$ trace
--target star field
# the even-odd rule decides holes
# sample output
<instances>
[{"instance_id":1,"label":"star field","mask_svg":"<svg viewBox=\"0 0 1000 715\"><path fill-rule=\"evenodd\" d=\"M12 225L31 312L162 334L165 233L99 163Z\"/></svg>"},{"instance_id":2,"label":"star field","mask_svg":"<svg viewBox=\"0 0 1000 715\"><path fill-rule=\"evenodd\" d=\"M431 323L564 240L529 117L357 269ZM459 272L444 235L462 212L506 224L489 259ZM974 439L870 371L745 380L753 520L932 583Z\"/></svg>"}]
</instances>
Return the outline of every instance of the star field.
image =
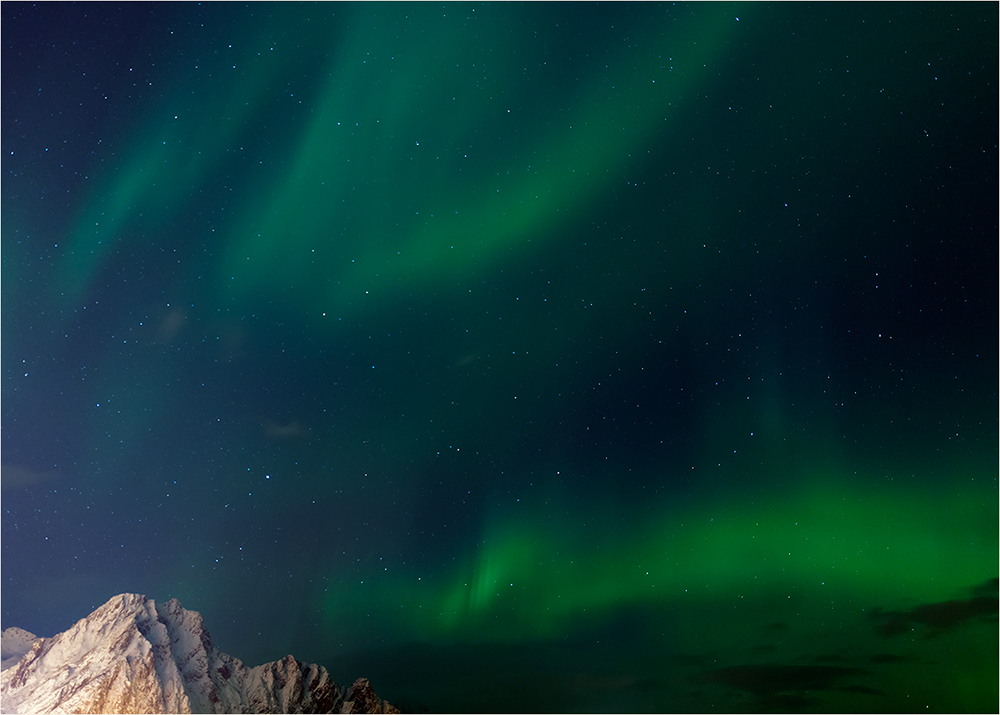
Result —
<instances>
[{"instance_id":1,"label":"star field","mask_svg":"<svg viewBox=\"0 0 1000 715\"><path fill-rule=\"evenodd\" d=\"M853 711L994 709L997 701L997 7L983 4L781 5L125 4L3 4L2 624L53 636L117 593L136 592L202 612L217 647L253 665L288 655L326 665L339 682L365 675L390 702L437 711Z\"/></svg>"}]
</instances>

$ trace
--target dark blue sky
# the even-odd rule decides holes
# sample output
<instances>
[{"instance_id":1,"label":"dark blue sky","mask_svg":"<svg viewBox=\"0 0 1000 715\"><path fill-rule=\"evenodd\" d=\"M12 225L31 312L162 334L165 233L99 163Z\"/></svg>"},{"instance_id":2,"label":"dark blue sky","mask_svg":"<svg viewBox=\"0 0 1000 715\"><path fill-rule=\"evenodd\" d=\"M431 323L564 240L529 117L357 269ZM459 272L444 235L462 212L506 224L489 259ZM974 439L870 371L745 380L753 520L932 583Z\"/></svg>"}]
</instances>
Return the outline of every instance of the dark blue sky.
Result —
<instances>
[{"instance_id":1,"label":"dark blue sky","mask_svg":"<svg viewBox=\"0 0 1000 715\"><path fill-rule=\"evenodd\" d=\"M381 696L439 710L518 709L503 693L529 669L547 668L553 687L539 709L893 709L911 695L948 710L996 702L996 631L975 605L996 595L997 531L997 6L988 4L849 5L3 4L2 210L3 623L51 636L124 590L202 611L219 647L252 664L292 654L329 665L338 681L369 675ZM442 692L416 676L421 667L471 668L467 690ZM923 689L925 652L946 642L965 655L933 671L938 690ZM945 628L920 609L950 602L972 604ZM899 622L928 631L923 645L896 643Z\"/></svg>"}]
</instances>

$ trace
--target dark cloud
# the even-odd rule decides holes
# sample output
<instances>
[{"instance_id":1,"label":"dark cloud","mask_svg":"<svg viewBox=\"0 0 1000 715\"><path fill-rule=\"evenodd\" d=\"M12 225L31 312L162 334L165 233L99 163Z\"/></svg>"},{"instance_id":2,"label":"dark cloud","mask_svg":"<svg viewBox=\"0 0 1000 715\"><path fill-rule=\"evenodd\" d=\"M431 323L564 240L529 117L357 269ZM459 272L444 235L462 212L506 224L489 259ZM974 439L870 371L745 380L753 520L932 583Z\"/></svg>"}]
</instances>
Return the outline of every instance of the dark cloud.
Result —
<instances>
[{"instance_id":1,"label":"dark cloud","mask_svg":"<svg viewBox=\"0 0 1000 715\"><path fill-rule=\"evenodd\" d=\"M970 589L973 596L997 596L998 592L1000 592L1000 578L992 578Z\"/></svg>"},{"instance_id":2,"label":"dark cloud","mask_svg":"<svg viewBox=\"0 0 1000 715\"><path fill-rule=\"evenodd\" d=\"M829 665L813 665L749 664L717 669L706 673L701 679L707 682L718 684L751 697L750 702L743 704L756 711L771 712L809 711L816 707L817 701L810 693L837 690L870 694L881 694L871 688L858 685L840 685L838 681L868 674L870 672L859 668Z\"/></svg>"},{"instance_id":3,"label":"dark cloud","mask_svg":"<svg viewBox=\"0 0 1000 715\"><path fill-rule=\"evenodd\" d=\"M0 469L0 484L4 489L29 487L48 482L59 475L55 470L41 471L18 465L3 465Z\"/></svg>"},{"instance_id":4,"label":"dark cloud","mask_svg":"<svg viewBox=\"0 0 1000 715\"><path fill-rule=\"evenodd\" d=\"M875 631L887 638L913 630L918 626L929 628L928 637L933 637L956 628L971 621L992 621L996 622L1000 603L996 595L976 595L967 599L955 599L931 603L921 604L907 611L887 611L877 608L872 611L871 618L876 623ZM984 589L993 588L995 593L997 579L992 579L972 589L976 593L985 593Z\"/></svg>"},{"instance_id":5,"label":"dark cloud","mask_svg":"<svg viewBox=\"0 0 1000 715\"><path fill-rule=\"evenodd\" d=\"M156 338L157 342L168 344L173 342L183 329L188 320L187 315L181 308L172 308L164 314L156 328Z\"/></svg>"},{"instance_id":6,"label":"dark cloud","mask_svg":"<svg viewBox=\"0 0 1000 715\"><path fill-rule=\"evenodd\" d=\"M283 423L266 417L263 421L263 431L266 438L274 440L282 440L284 441L297 439L308 434L308 429L302 422L295 420L287 423Z\"/></svg>"},{"instance_id":7,"label":"dark cloud","mask_svg":"<svg viewBox=\"0 0 1000 715\"><path fill-rule=\"evenodd\" d=\"M871 695L883 696L886 694L882 691L868 686L860 685L848 685L837 688L839 691Z\"/></svg>"},{"instance_id":8,"label":"dark cloud","mask_svg":"<svg viewBox=\"0 0 1000 715\"><path fill-rule=\"evenodd\" d=\"M758 695L773 695L778 693L811 690L823 691L834 689L836 680L868 673L863 669L842 666L820 665L799 665L761 664L759 665L742 665L712 670L704 676L707 681L717 683Z\"/></svg>"}]
</instances>

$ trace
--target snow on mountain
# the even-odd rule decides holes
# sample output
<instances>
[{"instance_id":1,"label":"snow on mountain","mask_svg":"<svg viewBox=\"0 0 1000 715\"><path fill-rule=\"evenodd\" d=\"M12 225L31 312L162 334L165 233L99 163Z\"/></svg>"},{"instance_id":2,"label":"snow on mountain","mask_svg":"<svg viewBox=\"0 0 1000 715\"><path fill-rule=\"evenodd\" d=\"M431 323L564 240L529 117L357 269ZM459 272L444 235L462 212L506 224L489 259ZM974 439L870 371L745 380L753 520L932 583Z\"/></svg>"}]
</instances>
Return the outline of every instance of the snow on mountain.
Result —
<instances>
[{"instance_id":1,"label":"snow on mountain","mask_svg":"<svg viewBox=\"0 0 1000 715\"><path fill-rule=\"evenodd\" d=\"M18 662L24 654L28 652L38 637L24 629L13 627L4 630L0 636L0 671L5 670Z\"/></svg>"},{"instance_id":2,"label":"snow on mountain","mask_svg":"<svg viewBox=\"0 0 1000 715\"><path fill-rule=\"evenodd\" d=\"M290 655L281 660L248 669L240 660L215 649L199 613L183 609L175 598L162 604L134 593L116 596L67 631L50 638L39 638L19 628L7 628L2 636L3 664L0 674L0 711L7 713L59 713L82 712L127 713L206 713L399 712L376 696L367 679L358 679L346 692L332 680L324 666L298 662Z\"/></svg>"}]
</instances>

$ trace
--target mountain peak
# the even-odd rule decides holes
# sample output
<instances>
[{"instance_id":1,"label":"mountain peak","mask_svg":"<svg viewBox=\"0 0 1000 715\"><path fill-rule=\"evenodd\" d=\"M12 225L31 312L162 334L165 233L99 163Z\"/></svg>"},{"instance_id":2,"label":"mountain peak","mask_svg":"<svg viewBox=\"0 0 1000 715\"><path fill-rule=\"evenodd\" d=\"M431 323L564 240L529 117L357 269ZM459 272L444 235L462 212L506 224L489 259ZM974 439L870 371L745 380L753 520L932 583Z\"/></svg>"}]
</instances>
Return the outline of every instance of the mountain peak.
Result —
<instances>
[{"instance_id":1,"label":"mountain peak","mask_svg":"<svg viewBox=\"0 0 1000 715\"><path fill-rule=\"evenodd\" d=\"M17 627L3 631L3 669L0 675L0 698L3 712L158 712L169 713L278 712L399 712L376 697L366 678L358 679L346 692L335 683L322 665L300 663L292 656L248 669L239 659L216 650L199 612L184 609L175 598L159 604L141 594L118 594L64 632L50 638L39 638Z\"/></svg>"}]
</instances>

